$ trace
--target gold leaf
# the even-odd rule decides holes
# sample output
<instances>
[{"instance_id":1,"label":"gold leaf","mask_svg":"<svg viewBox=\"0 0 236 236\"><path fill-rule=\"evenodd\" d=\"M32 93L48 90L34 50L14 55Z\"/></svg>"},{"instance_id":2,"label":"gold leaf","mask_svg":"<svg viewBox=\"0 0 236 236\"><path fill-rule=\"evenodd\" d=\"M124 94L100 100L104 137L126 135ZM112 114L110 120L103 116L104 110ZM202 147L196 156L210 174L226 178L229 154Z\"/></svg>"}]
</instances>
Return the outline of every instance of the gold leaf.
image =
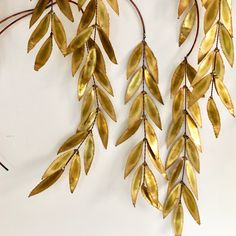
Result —
<instances>
[{"instance_id":1,"label":"gold leaf","mask_svg":"<svg viewBox=\"0 0 236 236\"><path fill-rule=\"evenodd\" d=\"M198 199L198 192L197 181L195 172L194 168L193 168L191 163L187 160L186 159L185 165L187 177L192 190L196 198Z\"/></svg>"},{"instance_id":2,"label":"gold leaf","mask_svg":"<svg viewBox=\"0 0 236 236\"><path fill-rule=\"evenodd\" d=\"M155 204L156 205L153 205L154 203L153 199L152 198L152 197L148 191L148 190L144 183L143 183L141 187L141 191L144 198L149 204L155 207L162 211L163 208L161 204L158 202L158 205Z\"/></svg>"},{"instance_id":3,"label":"gold leaf","mask_svg":"<svg viewBox=\"0 0 236 236\"><path fill-rule=\"evenodd\" d=\"M183 160L179 160L176 165L176 166L171 172L171 174L169 182L168 190L168 194L170 193L172 189L175 184L175 183L179 177L182 169L183 167Z\"/></svg>"},{"instance_id":4,"label":"gold leaf","mask_svg":"<svg viewBox=\"0 0 236 236\"><path fill-rule=\"evenodd\" d=\"M174 96L178 90L181 85L184 78L185 68L185 62L182 62L177 68L174 73L172 78L171 85L171 95Z\"/></svg>"},{"instance_id":5,"label":"gold leaf","mask_svg":"<svg viewBox=\"0 0 236 236\"><path fill-rule=\"evenodd\" d=\"M187 186L184 185L183 188L183 195L185 203L190 213L194 219L199 225L200 223L200 217L196 201L194 198L193 194L191 192L187 187Z\"/></svg>"},{"instance_id":6,"label":"gold leaf","mask_svg":"<svg viewBox=\"0 0 236 236\"><path fill-rule=\"evenodd\" d=\"M194 120L200 128L201 126L202 128L202 119L200 107L198 103L199 102L195 102L193 105L188 108L189 111ZM190 103L188 102L193 100L193 99L191 91L188 88L187 90L187 103Z\"/></svg>"},{"instance_id":7,"label":"gold leaf","mask_svg":"<svg viewBox=\"0 0 236 236\"><path fill-rule=\"evenodd\" d=\"M125 167L124 178L126 178L133 170L137 165L141 157L143 150L143 141L140 142L132 149L130 153Z\"/></svg>"},{"instance_id":8,"label":"gold leaf","mask_svg":"<svg viewBox=\"0 0 236 236\"><path fill-rule=\"evenodd\" d=\"M154 102L151 97L147 94L146 93L144 97L145 101L145 107L148 114L152 120L156 125L159 129L162 129L162 126L160 117L159 112Z\"/></svg>"},{"instance_id":9,"label":"gold leaf","mask_svg":"<svg viewBox=\"0 0 236 236\"><path fill-rule=\"evenodd\" d=\"M33 12L30 22L30 27L40 18L46 8L48 3L49 3L49 0L39 0L37 3L37 4L34 9Z\"/></svg>"},{"instance_id":10,"label":"gold leaf","mask_svg":"<svg viewBox=\"0 0 236 236\"><path fill-rule=\"evenodd\" d=\"M104 72L102 73L106 73L106 67L104 58L101 51L99 47L96 43L95 41L90 38L88 41L88 44L89 48L94 47L96 50L97 59L97 63L96 67L100 70Z\"/></svg>"},{"instance_id":11,"label":"gold leaf","mask_svg":"<svg viewBox=\"0 0 236 236\"><path fill-rule=\"evenodd\" d=\"M211 84L212 80L212 75L210 74L206 76L202 79L193 87L192 94L192 99L189 101L188 106L190 107L201 98L205 95L209 88Z\"/></svg>"},{"instance_id":12,"label":"gold leaf","mask_svg":"<svg viewBox=\"0 0 236 236\"><path fill-rule=\"evenodd\" d=\"M134 135L140 126L142 122L142 119L141 119L137 121L131 126L126 129L125 130L118 139L116 143L116 147L117 146L124 142L128 139L133 135Z\"/></svg>"},{"instance_id":13,"label":"gold leaf","mask_svg":"<svg viewBox=\"0 0 236 236\"><path fill-rule=\"evenodd\" d=\"M182 113L175 122L171 122L170 126L168 130L166 141L167 143L167 147L169 147L173 142L178 135L180 130L181 130L181 129L183 122L184 119L182 118L184 117Z\"/></svg>"},{"instance_id":14,"label":"gold leaf","mask_svg":"<svg viewBox=\"0 0 236 236\"><path fill-rule=\"evenodd\" d=\"M141 186L143 174L143 165L141 165L136 171L134 175L131 187L131 195L133 204L135 207L137 200L138 194Z\"/></svg>"},{"instance_id":15,"label":"gold leaf","mask_svg":"<svg viewBox=\"0 0 236 236\"><path fill-rule=\"evenodd\" d=\"M138 44L133 51L130 57L129 58L127 69L127 79L132 75L137 68L141 60L143 51L143 42L142 42Z\"/></svg>"},{"instance_id":16,"label":"gold leaf","mask_svg":"<svg viewBox=\"0 0 236 236\"><path fill-rule=\"evenodd\" d=\"M217 92L222 102L232 115L235 116L234 113L234 106L228 90L224 84L222 80L218 79L215 79L215 84Z\"/></svg>"},{"instance_id":17,"label":"gold leaf","mask_svg":"<svg viewBox=\"0 0 236 236\"><path fill-rule=\"evenodd\" d=\"M218 137L220 132L221 126L221 122L219 112L215 102L213 98L211 96L208 100L207 107L207 111L209 119L210 120L213 127L216 138Z\"/></svg>"},{"instance_id":18,"label":"gold leaf","mask_svg":"<svg viewBox=\"0 0 236 236\"><path fill-rule=\"evenodd\" d=\"M109 27L110 21L108 12L105 4L104 4L102 0L98 0L97 5L98 3L97 8L97 14L98 22L99 26L103 29L105 33L109 36Z\"/></svg>"},{"instance_id":19,"label":"gold leaf","mask_svg":"<svg viewBox=\"0 0 236 236\"><path fill-rule=\"evenodd\" d=\"M207 55L201 62L199 66L198 71L195 78L194 79L191 84L193 86L197 84L207 73L212 66L215 60L215 53L217 53L213 51Z\"/></svg>"},{"instance_id":20,"label":"gold leaf","mask_svg":"<svg viewBox=\"0 0 236 236\"><path fill-rule=\"evenodd\" d=\"M180 115L183 111L183 107L185 100L185 89L183 88L181 88L175 96L173 103L172 112L172 117L174 122L176 122Z\"/></svg>"},{"instance_id":21,"label":"gold leaf","mask_svg":"<svg viewBox=\"0 0 236 236\"><path fill-rule=\"evenodd\" d=\"M182 235L184 220L184 216L183 207L181 203L180 203L176 209L174 213L173 219L173 223L174 231L176 236L180 236Z\"/></svg>"},{"instance_id":22,"label":"gold leaf","mask_svg":"<svg viewBox=\"0 0 236 236\"><path fill-rule=\"evenodd\" d=\"M160 204L158 198L158 186L155 177L150 168L146 165L143 167L145 168L144 172L145 178L145 182L147 189L147 193L148 191L151 200L151 204L155 207L159 209L160 208Z\"/></svg>"},{"instance_id":23,"label":"gold leaf","mask_svg":"<svg viewBox=\"0 0 236 236\"><path fill-rule=\"evenodd\" d=\"M209 31L216 19L219 11L219 1L210 1L210 3L206 10L206 12L204 18L204 30L206 34Z\"/></svg>"},{"instance_id":24,"label":"gold leaf","mask_svg":"<svg viewBox=\"0 0 236 236\"><path fill-rule=\"evenodd\" d=\"M93 161L95 149L93 136L92 133L91 133L86 140L84 152L84 167L86 175L87 175L91 167Z\"/></svg>"},{"instance_id":25,"label":"gold leaf","mask_svg":"<svg viewBox=\"0 0 236 236\"><path fill-rule=\"evenodd\" d=\"M149 155L148 155L151 160L152 163L159 173L162 174L163 177L167 180L168 180L167 172L166 174L165 168L159 156L155 156L155 155L152 150L148 142L147 143L148 151Z\"/></svg>"},{"instance_id":26,"label":"gold leaf","mask_svg":"<svg viewBox=\"0 0 236 236\"><path fill-rule=\"evenodd\" d=\"M187 123L188 129L190 133L190 135L197 147L199 151L202 151L201 147L201 143L199 131L197 126L195 122L190 115L187 115Z\"/></svg>"},{"instance_id":27,"label":"gold leaf","mask_svg":"<svg viewBox=\"0 0 236 236\"><path fill-rule=\"evenodd\" d=\"M87 87L87 85L90 79L90 77L86 77L85 74L85 65L80 72L80 76L79 76L77 88L78 97L79 101L84 95Z\"/></svg>"},{"instance_id":28,"label":"gold leaf","mask_svg":"<svg viewBox=\"0 0 236 236\"><path fill-rule=\"evenodd\" d=\"M114 50L110 41L108 37L104 31L100 27L96 28L98 29L99 36L104 49L108 56L112 63L117 64L117 61Z\"/></svg>"},{"instance_id":29,"label":"gold leaf","mask_svg":"<svg viewBox=\"0 0 236 236\"><path fill-rule=\"evenodd\" d=\"M189 35L193 28L196 18L196 6L195 3L188 13L185 18L183 22L182 23L180 32L179 41L179 46L181 46L185 41Z\"/></svg>"},{"instance_id":30,"label":"gold leaf","mask_svg":"<svg viewBox=\"0 0 236 236\"><path fill-rule=\"evenodd\" d=\"M52 38L50 35L49 37L42 46L39 51L36 57L34 68L37 71L43 67L46 63L50 57L51 55L53 45L52 42Z\"/></svg>"},{"instance_id":31,"label":"gold leaf","mask_svg":"<svg viewBox=\"0 0 236 236\"><path fill-rule=\"evenodd\" d=\"M35 195L40 193L48 188L54 184L61 176L64 171L64 170L61 169L50 176L44 179L33 189L29 195L29 197L31 197Z\"/></svg>"},{"instance_id":32,"label":"gold leaf","mask_svg":"<svg viewBox=\"0 0 236 236\"><path fill-rule=\"evenodd\" d=\"M178 139L174 144L169 152L166 163L166 169L167 169L174 164L177 159L178 159L180 155L183 150L184 146L184 142L185 142L183 137L182 137Z\"/></svg>"},{"instance_id":33,"label":"gold leaf","mask_svg":"<svg viewBox=\"0 0 236 236\"><path fill-rule=\"evenodd\" d=\"M159 148L158 141L155 131L151 125L146 119L145 121L146 137L149 144L151 148L151 149L155 155L155 156L159 157Z\"/></svg>"},{"instance_id":34,"label":"gold leaf","mask_svg":"<svg viewBox=\"0 0 236 236\"><path fill-rule=\"evenodd\" d=\"M107 0L108 3L115 12L118 16L119 14L119 8L117 0Z\"/></svg>"},{"instance_id":35,"label":"gold leaf","mask_svg":"<svg viewBox=\"0 0 236 236\"><path fill-rule=\"evenodd\" d=\"M87 28L86 28L81 31L71 42L68 47L68 50L67 48L68 53L72 52L78 48L82 47L89 39L93 31L93 27L92 26Z\"/></svg>"},{"instance_id":36,"label":"gold leaf","mask_svg":"<svg viewBox=\"0 0 236 236\"><path fill-rule=\"evenodd\" d=\"M69 20L73 22L74 20L72 12L70 7L69 0L56 0L56 2L61 11Z\"/></svg>"},{"instance_id":37,"label":"gold leaf","mask_svg":"<svg viewBox=\"0 0 236 236\"><path fill-rule=\"evenodd\" d=\"M69 173L69 179L70 189L71 193L73 193L76 187L80 176L81 170L81 164L80 157L78 153L76 153L73 157L71 163L71 165Z\"/></svg>"},{"instance_id":38,"label":"gold leaf","mask_svg":"<svg viewBox=\"0 0 236 236\"><path fill-rule=\"evenodd\" d=\"M85 61L83 76L84 76L86 81L88 81L92 76L95 70L96 66L96 49L94 48L90 48L92 49L89 49L88 55L86 59L86 63Z\"/></svg>"},{"instance_id":39,"label":"gold leaf","mask_svg":"<svg viewBox=\"0 0 236 236\"><path fill-rule=\"evenodd\" d=\"M192 83L192 82L195 77L197 73L195 69L196 68L193 68L188 62L187 64L187 76L190 83L191 85Z\"/></svg>"},{"instance_id":40,"label":"gold leaf","mask_svg":"<svg viewBox=\"0 0 236 236\"><path fill-rule=\"evenodd\" d=\"M164 104L160 91L158 87L158 85L156 81L154 80L152 76L147 69L145 69L144 74L146 83L149 90L154 97L158 101L162 104Z\"/></svg>"},{"instance_id":41,"label":"gold leaf","mask_svg":"<svg viewBox=\"0 0 236 236\"><path fill-rule=\"evenodd\" d=\"M100 102L102 107L105 111L110 117L112 120L116 122L117 121L116 116L116 114L113 106L109 98L102 90L98 88L97 91L99 102Z\"/></svg>"},{"instance_id":42,"label":"gold leaf","mask_svg":"<svg viewBox=\"0 0 236 236\"><path fill-rule=\"evenodd\" d=\"M178 17L180 17L183 13L189 6L190 4L190 0L179 0L178 11Z\"/></svg>"},{"instance_id":43,"label":"gold leaf","mask_svg":"<svg viewBox=\"0 0 236 236\"><path fill-rule=\"evenodd\" d=\"M96 120L97 114L96 114L97 112L96 111L92 111L92 113L91 111L87 119L83 122L81 122L78 128L77 132L80 131L85 131L91 129L91 127L94 123Z\"/></svg>"},{"instance_id":44,"label":"gold leaf","mask_svg":"<svg viewBox=\"0 0 236 236\"><path fill-rule=\"evenodd\" d=\"M186 145L187 155L188 153L188 158L195 169L199 174L200 172L200 164L198 151L195 145L192 141L191 139L187 139Z\"/></svg>"},{"instance_id":45,"label":"gold leaf","mask_svg":"<svg viewBox=\"0 0 236 236\"><path fill-rule=\"evenodd\" d=\"M106 119L103 114L102 112L99 112L97 116L97 125L99 134L103 144L104 148L107 149L108 141L108 136L109 134L108 127Z\"/></svg>"},{"instance_id":46,"label":"gold leaf","mask_svg":"<svg viewBox=\"0 0 236 236\"><path fill-rule=\"evenodd\" d=\"M221 55L217 50L216 55L215 71L216 77L222 80L224 79L225 70L225 66Z\"/></svg>"},{"instance_id":47,"label":"gold leaf","mask_svg":"<svg viewBox=\"0 0 236 236\"><path fill-rule=\"evenodd\" d=\"M77 33L82 32L80 31L88 27L92 21L95 15L96 9L96 1L94 0L90 0L88 4L85 9L82 17L78 28Z\"/></svg>"},{"instance_id":48,"label":"gold leaf","mask_svg":"<svg viewBox=\"0 0 236 236\"><path fill-rule=\"evenodd\" d=\"M143 93L142 93L136 97L130 109L129 114L128 123L128 127L132 127L134 124L136 122L141 119L142 114L143 110Z\"/></svg>"},{"instance_id":49,"label":"gold leaf","mask_svg":"<svg viewBox=\"0 0 236 236\"><path fill-rule=\"evenodd\" d=\"M77 146L81 143L86 136L87 134L88 133L84 131L80 131L78 132L65 141L65 142L60 148L58 152L58 154L69 150L76 147Z\"/></svg>"},{"instance_id":50,"label":"gold leaf","mask_svg":"<svg viewBox=\"0 0 236 236\"><path fill-rule=\"evenodd\" d=\"M67 51L67 40L65 30L60 20L56 15L57 14L53 14L52 17L52 32L55 40L59 48L63 55L66 55Z\"/></svg>"},{"instance_id":51,"label":"gold leaf","mask_svg":"<svg viewBox=\"0 0 236 236\"><path fill-rule=\"evenodd\" d=\"M163 211L163 217L166 218L170 212L174 209L174 207L178 204L181 192L181 185L180 183L176 185L168 195L168 196L164 204Z\"/></svg>"},{"instance_id":52,"label":"gold leaf","mask_svg":"<svg viewBox=\"0 0 236 236\"><path fill-rule=\"evenodd\" d=\"M217 34L218 24L215 24L207 33L201 43L200 48L198 55L198 62L199 64L202 60L207 54L211 49L213 47L216 37Z\"/></svg>"},{"instance_id":53,"label":"gold leaf","mask_svg":"<svg viewBox=\"0 0 236 236\"><path fill-rule=\"evenodd\" d=\"M78 70L83 60L85 51L85 47L83 46L79 48L74 50L73 54L72 55L72 75L74 76Z\"/></svg>"},{"instance_id":54,"label":"gold leaf","mask_svg":"<svg viewBox=\"0 0 236 236\"><path fill-rule=\"evenodd\" d=\"M128 85L125 96L125 103L126 103L132 98L139 88L142 82L143 70L143 68L140 68L133 76Z\"/></svg>"},{"instance_id":55,"label":"gold leaf","mask_svg":"<svg viewBox=\"0 0 236 236\"><path fill-rule=\"evenodd\" d=\"M48 30L50 22L50 14L45 15L38 25L31 35L30 38L28 42L28 47L27 51L30 52L43 37L44 37Z\"/></svg>"},{"instance_id":56,"label":"gold leaf","mask_svg":"<svg viewBox=\"0 0 236 236\"><path fill-rule=\"evenodd\" d=\"M226 26L221 25L220 28L220 41L223 52L227 60L231 66L232 67L233 67L234 61L234 49L233 40L230 35L228 31L225 27Z\"/></svg>"},{"instance_id":57,"label":"gold leaf","mask_svg":"<svg viewBox=\"0 0 236 236\"><path fill-rule=\"evenodd\" d=\"M221 0L221 21L226 28L230 34L232 37L233 35L232 18L232 15L230 5L227 0Z\"/></svg>"},{"instance_id":58,"label":"gold leaf","mask_svg":"<svg viewBox=\"0 0 236 236\"><path fill-rule=\"evenodd\" d=\"M98 66L95 70L94 75L96 79L105 90L112 96L114 96L112 87L109 80L107 76L103 71L98 69Z\"/></svg>"},{"instance_id":59,"label":"gold leaf","mask_svg":"<svg viewBox=\"0 0 236 236\"><path fill-rule=\"evenodd\" d=\"M157 83L158 83L158 65L157 60L154 54L150 48L146 43L145 45L145 56L147 64L147 65L152 76Z\"/></svg>"},{"instance_id":60,"label":"gold leaf","mask_svg":"<svg viewBox=\"0 0 236 236\"><path fill-rule=\"evenodd\" d=\"M69 150L71 151L68 151L62 154L53 161L47 169L43 175L42 179L44 179L50 176L56 172L62 169L64 169L69 160L73 157L75 153L74 150Z\"/></svg>"}]
</instances>

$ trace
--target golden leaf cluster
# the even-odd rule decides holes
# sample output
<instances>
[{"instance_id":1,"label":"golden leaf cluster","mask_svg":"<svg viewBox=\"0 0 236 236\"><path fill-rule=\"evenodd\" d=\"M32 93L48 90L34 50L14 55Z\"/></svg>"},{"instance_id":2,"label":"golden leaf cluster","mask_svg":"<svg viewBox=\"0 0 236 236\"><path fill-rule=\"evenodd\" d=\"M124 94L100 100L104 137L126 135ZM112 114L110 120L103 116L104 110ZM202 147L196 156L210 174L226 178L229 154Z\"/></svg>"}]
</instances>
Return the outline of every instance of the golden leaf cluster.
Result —
<instances>
[{"instance_id":1,"label":"golden leaf cluster","mask_svg":"<svg viewBox=\"0 0 236 236\"><path fill-rule=\"evenodd\" d=\"M230 114L234 116L234 106L230 94L224 81L225 69L224 57L231 67L234 63L234 49L233 38L232 15L232 2L229 0L216 0L212 1L208 0L203 2L206 9L204 20L204 26L205 36L201 43L198 55L199 68L198 69L197 74L192 83L193 89L193 99L191 104L198 100L204 96L207 96L208 90L210 94L207 105L207 111L209 119L212 125L216 137L218 137L221 129L221 121L214 94L214 90L226 108L227 108Z\"/></svg>"},{"instance_id":2,"label":"golden leaf cluster","mask_svg":"<svg viewBox=\"0 0 236 236\"><path fill-rule=\"evenodd\" d=\"M48 25L51 17L52 21L52 31L51 38L54 37L61 51L65 54L72 54L72 71L73 77L80 69L78 80L78 99L82 100L81 115L81 119L78 128L75 133L64 142L59 149L57 158L52 162L43 175L42 180L31 192L30 197L37 194L52 186L60 177L66 168L70 163L69 172L69 183L72 194L77 186L81 171L81 148L84 146L83 160L85 173L88 174L94 158L95 150L95 141L93 136L94 128L96 125L102 142L105 148L107 148L109 135L108 124L106 116L108 115L113 121L116 121L116 114L109 96L113 96L113 90L106 72L106 66L103 51L104 51L112 63L117 63L116 57L111 43L109 37L109 15L106 6L102 0L91 0L88 1L80 21L76 35L68 45L66 43L64 31L62 26L55 14L50 12L50 16L46 15L39 25L42 25L39 33L34 32L29 43L32 46L39 39L38 35L42 35L45 24ZM36 59L36 65L42 65L46 60L49 53L47 49L40 49L40 51ZM46 7L41 5L40 0L34 11L42 13ZM108 1L112 8L118 13L118 6L116 1ZM69 18L67 3L60 8L65 15ZM78 5L80 10L86 1L79 1ZM99 36L102 48L96 43L97 35ZM41 58L40 63L37 58ZM40 10L36 9L40 6Z\"/></svg>"},{"instance_id":3,"label":"golden leaf cluster","mask_svg":"<svg viewBox=\"0 0 236 236\"><path fill-rule=\"evenodd\" d=\"M193 100L193 92L189 87L196 77L197 71L188 63L188 57L191 53L196 42L196 39L192 48L182 62L178 65L173 74L171 82L171 96L173 97L172 116L172 120L168 130L166 142L169 149L165 167L166 171L169 171L169 183L167 195L163 208L163 215L165 219L173 211L173 227L175 235L181 236L183 231L184 217L183 202L184 202L189 212L197 223L200 224L200 217L196 199L198 199L198 191L196 173L200 173L200 166L199 153L202 149L201 144L199 129L202 125L202 120L200 108L197 101L192 102ZM179 18L186 12L181 25L179 41L179 45L183 44L189 36L196 22L199 24L199 13L198 5L196 1L184 0L179 0L178 12ZM197 37L199 25L197 25L196 37Z\"/></svg>"},{"instance_id":4,"label":"golden leaf cluster","mask_svg":"<svg viewBox=\"0 0 236 236\"><path fill-rule=\"evenodd\" d=\"M149 165L150 161L156 169L167 179L167 176L159 154L159 148L157 135L155 131L155 126L160 129L162 129L161 121L158 109L156 105L156 101L163 104L162 97L158 85L159 80L158 75L158 67L157 60L153 52L144 39L143 41L138 44L132 52L128 62L127 73L127 78L129 81L125 95L125 103L128 103L132 98L132 104L129 112L128 125L126 129L122 133L118 139L116 145L119 145L127 140L136 133L136 132L142 125L143 129L143 139L131 149L130 153L129 153L124 173L125 178L130 175L133 170L134 172L131 188L131 194L133 205L135 206L139 192L141 191L143 196L148 202L150 204L160 210L162 210L162 206L159 201L158 192L158 184L155 176ZM146 86L149 91L149 94L146 90ZM149 162L147 159L148 156Z\"/></svg>"}]
</instances>

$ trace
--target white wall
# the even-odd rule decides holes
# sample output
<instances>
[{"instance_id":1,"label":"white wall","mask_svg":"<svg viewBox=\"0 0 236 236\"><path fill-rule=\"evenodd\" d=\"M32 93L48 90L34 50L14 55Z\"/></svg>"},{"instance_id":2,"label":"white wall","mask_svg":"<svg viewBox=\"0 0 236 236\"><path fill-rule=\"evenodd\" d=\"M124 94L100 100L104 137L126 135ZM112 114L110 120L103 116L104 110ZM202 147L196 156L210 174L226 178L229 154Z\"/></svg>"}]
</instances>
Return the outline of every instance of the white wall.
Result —
<instances>
[{"instance_id":1,"label":"white wall","mask_svg":"<svg viewBox=\"0 0 236 236\"><path fill-rule=\"evenodd\" d=\"M56 48L49 63L38 73L33 70L34 59L37 49L27 56L26 49L27 41L30 33L28 29L28 19L21 21L0 37L0 150L1 160L8 165L11 170L7 173L0 169L0 235L7 236L64 236L68 235L95 236L139 236L172 235L171 224L171 218L163 221L161 214L147 204L141 197L135 210L130 202L130 179L123 181L123 170L130 145L134 144L135 138L120 147L115 148L114 144L121 130L125 125L129 107L123 105L123 97L127 82L125 78L125 69L128 57L132 49L142 37L137 16L128 2L120 0L120 18L111 13L111 36L120 66L109 65L108 70L116 96L113 100L118 114L118 124L109 121L110 131L110 143L107 152L102 148L100 140L96 137L97 143L96 157L88 178L83 174L80 180L79 185L73 196L69 193L67 172L52 188L37 196L28 200L27 196L32 188L37 184L43 172L53 159L59 146L76 128L79 118L79 105L76 98L76 78L71 78L70 67L70 59L61 57ZM205 112L206 101L202 101L204 127L201 132L204 151L201 160L202 169L199 178L199 186L200 198L199 205L202 223L200 227L196 225L188 214L186 215L184 235L199 236L220 235L235 235L236 194L235 185L236 174L235 169L236 161L235 156L236 122L228 113L224 107L220 105L223 126L219 140L215 139ZM171 114L171 101L169 97L169 88L172 71L182 59L190 45L186 44L180 50L177 44L179 25L176 14L177 6L177 1L155 0L136 0L142 10L147 26L147 40L155 52L159 60L160 78L160 85L166 106L160 108L164 127L164 131L159 133L162 160L166 159L167 151L164 141ZM17 11L29 8L35 4L28 1L0 0L0 19ZM236 101L236 84L235 75L236 69L231 69L227 66L226 83L232 94L233 100ZM165 198L166 186L159 175L161 201ZM197 47L191 59L192 63L196 65ZM77 28L75 23L71 32ZM236 12L236 4L232 11ZM71 25L65 20L67 27Z\"/></svg>"}]
</instances>

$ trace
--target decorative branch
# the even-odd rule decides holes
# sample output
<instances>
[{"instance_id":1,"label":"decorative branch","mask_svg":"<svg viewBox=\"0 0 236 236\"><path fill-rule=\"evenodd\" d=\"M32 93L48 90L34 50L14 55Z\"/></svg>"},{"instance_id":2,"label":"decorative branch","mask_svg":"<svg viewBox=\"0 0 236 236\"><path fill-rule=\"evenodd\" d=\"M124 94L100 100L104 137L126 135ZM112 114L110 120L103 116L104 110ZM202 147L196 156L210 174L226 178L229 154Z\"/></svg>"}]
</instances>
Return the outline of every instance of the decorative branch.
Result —
<instances>
[{"instance_id":1,"label":"decorative branch","mask_svg":"<svg viewBox=\"0 0 236 236\"><path fill-rule=\"evenodd\" d=\"M148 115L155 125L160 129L162 128L160 117L158 110L153 99L146 90L146 86L147 86L154 98L158 101L163 104L163 101L158 86L158 72L157 61L152 51L149 47L146 41L146 32L144 20L140 11L136 4L131 0L130 1L140 18L143 30L143 40L136 47L133 51L129 59L127 70L127 79L130 79L125 96L125 103L129 102L139 89L141 86L141 92L134 100L129 113L128 126L117 141L116 145L119 145L134 135L141 125L143 123L143 138L130 152L126 165L124 173L125 178L135 169L141 160L142 155L143 157L142 164L137 168L133 178L131 189L131 193L133 205L135 206L140 188L144 198L151 204L151 205L160 210L162 210L162 206L159 201L158 192L158 185L155 177L148 164L147 156L149 156L151 161L156 169L167 179L167 176L159 155L158 139L154 129L148 118Z\"/></svg>"},{"instance_id":2,"label":"decorative branch","mask_svg":"<svg viewBox=\"0 0 236 236\"><path fill-rule=\"evenodd\" d=\"M214 97L214 90L220 98L225 107L227 108L231 115L235 116L234 113L234 106L228 90L225 85L224 80L225 68L224 61L221 55L221 49L225 57L228 62L232 67L234 63L233 29L232 22L232 10L231 1L223 0L216 0L214 1L206 1L205 4L206 10L204 24L205 36L201 44L198 56L199 66L197 74L192 83L193 89L193 99L190 105L204 96L210 90L210 96L208 100L207 107L208 116L211 123L216 137L218 137L221 129L221 122L220 115ZM211 50L213 47L215 43L215 49Z\"/></svg>"},{"instance_id":3,"label":"decorative branch","mask_svg":"<svg viewBox=\"0 0 236 236\"><path fill-rule=\"evenodd\" d=\"M172 121L168 131L167 140L167 146L171 147L166 162L166 170L170 169L170 178L167 196L164 206L163 213L164 218L168 216L171 211L174 211L173 218L174 235L182 235L184 220L184 214L182 200L183 199L190 213L197 223L200 224L200 218L195 197L198 198L197 181L195 171L200 172L199 151L201 151L201 145L198 127L202 127L202 122L200 110L198 103L196 102L189 108L189 103L193 96L188 86L194 79L196 75L195 69L189 64L188 59L196 45L199 33L199 9L197 0L187 2L180 0L178 12L179 18L186 10L187 12L181 26L179 41L180 46L183 44L190 34L196 22L196 33L192 46L182 62L175 71L171 83L171 95L174 96L172 115ZM190 189L185 182L186 176L190 186ZM184 131L182 135L178 137L182 127ZM182 158L179 157L183 154Z\"/></svg>"},{"instance_id":4,"label":"decorative branch","mask_svg":"<svg viewBox=\"0 0 236 236\"><path fill-rule=\"evenodd\" d=\"M102 0L90 0L87 5L84 11L78 27L77 34L69 45L66 50L66 54L72 54L72 76L76 74L83 62L84 56L87 52L85 63L80 71L80 75L78 81L78 99L83 101L81 111L81 120L78 128L75 134L65 141L58 151L59 156L51 164L45 172L40 183L33 189L29 196L35 195L45 190L57 181L60 177L69 163L71 163L69 175L70 189L72 194L77 186L81 171L81 149L84 145L84 165L85 173L88 174L94 158L95 148L95 142L93 136L95 125L97 124L99 135L106 150L108 143L108 126L105 113L113 120L116 121L116 114L110 99L107 94L113 96L113 91L109 80L106 74L106 67L104 58L101 50L96 42L98 33L103 48L110 60L115 64L118 64L109 37L109 15L106 7ZM116 1L110 2L112 8L118 13L118 6ZM56 26L53 35L59 32ZM81 9L82 5L78 7Z\"/></svg>"}]
</instances>

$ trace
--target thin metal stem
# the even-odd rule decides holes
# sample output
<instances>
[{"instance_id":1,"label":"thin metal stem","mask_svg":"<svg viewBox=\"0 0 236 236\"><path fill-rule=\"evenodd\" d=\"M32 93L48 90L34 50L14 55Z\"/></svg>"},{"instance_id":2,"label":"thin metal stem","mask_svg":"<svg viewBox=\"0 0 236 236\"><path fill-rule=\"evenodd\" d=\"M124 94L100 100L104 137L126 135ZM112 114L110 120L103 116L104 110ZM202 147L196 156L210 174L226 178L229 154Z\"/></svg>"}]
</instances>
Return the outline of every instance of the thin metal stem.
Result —
<instances>
[{"instance_id":1,"label":"thin metal stem","mask_svg":"<svg viewBox=\"0 0 236 236\"><path fill-rule=\"evenodd\" d=\"M133 6L134 7L136 11L139 16L142 26L143 34L143 40L147 39L146 38L146 29L144 19L141 13L141 12L136 4L133 0L128 0Z\"/></svg>"},{"instance_id":2,"label":"thin metal stem","mask_svg":"<svg viewBox=\"0 0 236 236\"><path fill-rule=\"evenodd\" d=\"M6 171L10 171L9 170L4 164L0 162L0 166L2 166Z\"/></svg>"}]
</instances>

